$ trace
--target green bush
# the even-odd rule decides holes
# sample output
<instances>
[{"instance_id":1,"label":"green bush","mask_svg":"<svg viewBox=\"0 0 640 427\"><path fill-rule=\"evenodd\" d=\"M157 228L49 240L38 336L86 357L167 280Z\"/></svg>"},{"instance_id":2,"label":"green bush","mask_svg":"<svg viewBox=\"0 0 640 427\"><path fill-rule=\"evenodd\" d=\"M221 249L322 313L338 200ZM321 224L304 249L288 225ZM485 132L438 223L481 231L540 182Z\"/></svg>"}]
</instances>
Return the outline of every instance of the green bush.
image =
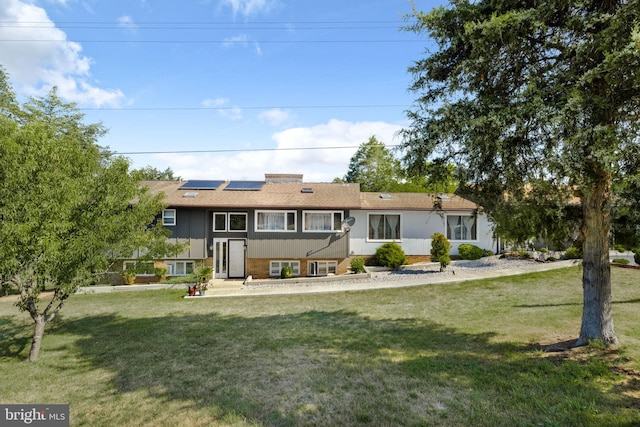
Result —
<instances>
[{"instance_id":1,"label":"green bush","mask_svg":"<svg viewBox=\"0 0 640 427\"><path fill-rule=\"evenodd\" d=\"M389 242L384 244L377 249L375 255L376 261L379 265L395 269L407 263L405 254L403 250L397 243L393 242Z\"/></svg>"},{"instance_id":2,"label":"green bush","mask_svg":"<svg viewBox=\"0 0 640 427\"><path fill-rule=\"evenodd\" d=\"M583 255L582 254L582 250L577 247L574 246L567 248L565 252L565 257L568 259L581 259Z\"/></svg>"},{"instance_id":3,"label":"green bush","mask_svg":"<svg viewBox=\"0 0 640 427\"><path fill-rule=\"evenodd\" d=\"M458 248L458 253L460 258L466 260L475 260L480 259L483 255L483 250L475 245L467 244L461 244Z\"/></svg>"},{"instance_id":4,"label":"green bush","mask_svg":"<svg viewBox=\"0 0 640 427\"><path fill-rule=\"evenodd\" d=\"M628 259L622 258L616 258L612 260L612 263L622 264L626 265L631 263L630 262Z\"/></svg>"},{"instance_id":5,"label":"green bush","mask_svg":"<svg viewBox=\"0 0 640 427\"><path fill-rule=\"evenodd\" d=\"M615 250L620 253L624 253L626 250L625 246L621 244L615 244L614 247Z\"/></svg>"},{"instance_id":6,"label":"green bush","mask_svg":"<svg viewBox=\"0 0 640 427\"><path fill-rule=\"evenodd\" d=\"M440 263L440 271L444 271L451 261L449 252L451 248L451 245L448 239L443 234L439 233L434 233L431 237L431 260Z\"/></svg>"},{"instance_id":7,"label":"green bush","mask_svg":"<svg viewBox=\"0 0 640 427\"><path fill-rule=\"evenodd\" d=\"M636 264L640 265L640 248L638 248L634 250L634 260Z\"/></svg>"},{"instance_id":8,"label":"green bush","mask_svg":"<svg viewBox=\"0 0 640 427\"><path fill-rule=\"evenodd\" d=\"M481 256L485 257L494 256L495 254L492 250L488 249L483 249L483 255Z\"/></svg>"},{"instance_id":9,"label":"green bush","mask_svg":"<svg viewBox=\"0 0 640 427\"><path fill-rule=\"evenodd\" d=\"M351 266L350 266L352 273L356 274L359 273L363 273L366 271L365 268L365 262L363 258L355 258L351 260Z\"/></svg>"},{"instance_id":10,"label":"green bush","mask_svg":"<svg viewBox=\"0 0 640 427\"><path fill-rule=\"evenodd\" d=\"M279 276L283 279L286 279L294 277L293 276L293 270L291 266L283 266L281 270L281 275Z\"/></svg>"}]
</instances>

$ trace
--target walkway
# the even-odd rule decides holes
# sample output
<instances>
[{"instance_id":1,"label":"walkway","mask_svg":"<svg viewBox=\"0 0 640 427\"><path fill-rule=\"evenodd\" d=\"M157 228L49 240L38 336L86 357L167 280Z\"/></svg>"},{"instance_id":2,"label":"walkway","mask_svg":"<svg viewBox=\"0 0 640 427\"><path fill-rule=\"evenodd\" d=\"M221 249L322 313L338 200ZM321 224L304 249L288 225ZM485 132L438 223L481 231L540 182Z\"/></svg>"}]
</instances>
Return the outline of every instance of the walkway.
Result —
<instances>
[{"instance_id":1,"label":"walkway","mask_svg":"<svg viewBox=\"0 0 640 427\"><path fill-rule=\"evenodd\" d=\"M438 284L453 283L490 278L510 276L542 271L552 270L574 266L580 264L581 260L569 260L550 263L540 263L532 262L531 266L471 274L455 275L440 275L434 274L432 278L425 279L425 277L415 278L409 277L397 280L368 282L364 281L354 282L345 281L341 282L328 280L306 284L300 283L284 286L245 288L242 281L215 281L213 285L210 285L204 296L186 297L194 299L251 296L310 294L320 293L369 290L421 286L429 284ZM281 281L274 281L274 285L277 283Z\"/></svg>"},{"instance_id":2,"label":"walkway","mask_svg":"<svg viewBox=\"0 0 640 427\"><path fill-rule=\"evenodd\" d=\"M320 293L371 290L420 286L432 284L440 284L453 283L490 278L510 276L570 267L580 264L581 260L567 260L548 263L531 262L530 266L457 275L439 275L412 277L408 275L400 279L385 281L366 281L367 275L349 275L321 278L297 279L275 280L268 280L269 284L257 285L253 287L244 287L244 280L232 280L214 279L203 296L184 297L190 299L282 295L313 294ZM187 291L187 284L145 284L143 285L104 286L94 286L82 287L76 292L80 294L141 291L165 289L179 289Z\"/></svg>"}]
</instances>

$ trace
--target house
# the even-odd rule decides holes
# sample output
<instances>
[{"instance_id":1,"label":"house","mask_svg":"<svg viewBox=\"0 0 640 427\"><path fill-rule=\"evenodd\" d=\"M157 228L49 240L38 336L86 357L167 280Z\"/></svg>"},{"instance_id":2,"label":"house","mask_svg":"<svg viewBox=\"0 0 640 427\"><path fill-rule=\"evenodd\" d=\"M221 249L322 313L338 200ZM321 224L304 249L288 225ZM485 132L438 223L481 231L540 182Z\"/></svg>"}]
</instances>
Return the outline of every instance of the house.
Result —
<instances>
[{"instance_id":1,"label":"house","mask_svg":"<svg viewBox=\"0 0 640 427\"><path fill-rule=\"evenodd\" d=\"M147 273L150 278L154 267L166 266L168 276L188 275L199 262L214 266L215 278L265 278L279 276L283 266L291 266L294 276L316 276L346 273L353 257L370 257L383 242L395 241L402 246L411 262L428 260L431 247L430 236L437 231L445 234L452 242L454 256L460 243L471 243L484 248L493 247L491 225L483 214L476 214L477 206L469 201L453 195L435 196L423 193L397 193L385 194L361 192L357 183L304 183L301 174L265 174L265 181L144 181L152 193L164 193L169 207L162 212L163 225L171 232L170 240L187 244L188 250L174 257L150 263ZM123 261L124 267L136 261L132 259Z\"/></svg>"}]
</instances>

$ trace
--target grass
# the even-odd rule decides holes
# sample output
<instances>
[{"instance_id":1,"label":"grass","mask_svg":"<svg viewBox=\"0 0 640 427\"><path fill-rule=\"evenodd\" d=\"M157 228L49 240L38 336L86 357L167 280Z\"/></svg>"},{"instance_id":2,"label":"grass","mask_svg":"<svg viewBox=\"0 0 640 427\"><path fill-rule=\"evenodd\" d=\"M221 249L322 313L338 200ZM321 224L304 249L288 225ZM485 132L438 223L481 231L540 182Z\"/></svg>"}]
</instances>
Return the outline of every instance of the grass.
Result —
<instances>
[{"instance_id":1,"label":"grass","mask_svg":"<svg viewBox=\"0 0 640 427\"><path fill-rule=\"evenodd\" d=\"M582 293L579 268L489 280L412 288L335 294L184 300L182 291L154 291L73 296L45 335L39 362L27 363L32 322L6 298L0 298L0 394L2 403L70 403L73 426L247 426L342 425L561 426L636 425L640 423L640 326L640 270L613 269L614 318L621 347L612 351L596 345L555 353L542 352L543 346L576 338L580 325Z\"/></svg>"}]
</instances>

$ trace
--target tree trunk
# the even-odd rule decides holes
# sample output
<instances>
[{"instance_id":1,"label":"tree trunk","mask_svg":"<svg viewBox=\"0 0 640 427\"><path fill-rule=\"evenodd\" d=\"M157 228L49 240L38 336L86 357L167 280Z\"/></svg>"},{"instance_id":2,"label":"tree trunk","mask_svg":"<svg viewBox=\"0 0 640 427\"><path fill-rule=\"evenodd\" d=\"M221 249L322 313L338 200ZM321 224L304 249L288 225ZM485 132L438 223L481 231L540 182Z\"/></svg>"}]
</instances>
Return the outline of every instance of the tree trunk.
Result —
<instances>
[{"instance_id":1,"label":"tree trunk","mask_svg":"<svg viewBox=\"0 0 640 427\"><path fill-rule=\"evenodd\" d=\"M582 227L583 247L583 310L581 330L576 345L585 345L594 340L600 340L606 345L618 345L618 340L614 331L612 311L612 296L609 251L611 179L605 179L593 187L589 193L585 193L582 199L583 207L583 223Z\"/></svg>"},{"instance_id":2,"label":"tree trunk","mask_svg":"<svg viewBox=\"0 0 640 427\"><path fill-rule=\"evenodd\" d=\"M46 323L45 316L39 315L34 318L35 324L31 347L28 360L30 361L35 361L38 359L42 341L45 329Z\"/></svg>"}]
</instances>

